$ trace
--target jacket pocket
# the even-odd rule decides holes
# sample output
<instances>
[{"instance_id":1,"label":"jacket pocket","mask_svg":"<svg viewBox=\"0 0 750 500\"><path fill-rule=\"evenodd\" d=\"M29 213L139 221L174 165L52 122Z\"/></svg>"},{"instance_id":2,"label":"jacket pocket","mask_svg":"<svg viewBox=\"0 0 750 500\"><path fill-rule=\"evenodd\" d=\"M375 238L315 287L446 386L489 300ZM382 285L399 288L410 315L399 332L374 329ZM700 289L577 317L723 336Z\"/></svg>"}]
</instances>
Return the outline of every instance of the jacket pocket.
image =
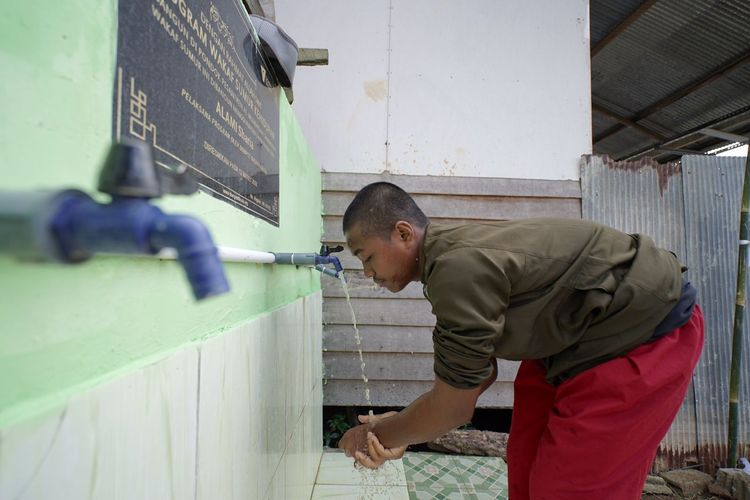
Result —
<instances>
[{"instance_id":1,"label":"jacket pocket","mask_svg":"<svg viewBox=\"0 0 750 500\"><path fill-rule=\"evenodd\" d=\"M616 291L627 269L619 268L605 269L599 270L595 265L580 271L571 282L572 293L565 302L561 304L558 310L558 325L563 330L581 332L607 315L607 310L612 302Z\"/></svg>"}]
</instances>

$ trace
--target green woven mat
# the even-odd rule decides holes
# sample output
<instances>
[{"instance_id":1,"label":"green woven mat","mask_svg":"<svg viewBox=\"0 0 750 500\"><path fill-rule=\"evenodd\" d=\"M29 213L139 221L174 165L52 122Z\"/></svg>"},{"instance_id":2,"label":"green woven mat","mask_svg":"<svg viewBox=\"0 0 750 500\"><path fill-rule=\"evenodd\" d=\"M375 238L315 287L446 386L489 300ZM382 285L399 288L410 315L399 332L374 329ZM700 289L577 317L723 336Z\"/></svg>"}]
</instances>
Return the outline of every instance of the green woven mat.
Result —
<instances>
[{"instance_id":1,"label":"green woven mat","mask_svg":"<svg viewBox=\"0 0 750 500\"><path fill-rule=\"evenodd\" d=\"M507 500L507 468L504 461L497 457L476 457L449 455L434 453L406 453L403 458L406 479L410 499L428 500L499 499Z\"/></svg>"}]
</instances>

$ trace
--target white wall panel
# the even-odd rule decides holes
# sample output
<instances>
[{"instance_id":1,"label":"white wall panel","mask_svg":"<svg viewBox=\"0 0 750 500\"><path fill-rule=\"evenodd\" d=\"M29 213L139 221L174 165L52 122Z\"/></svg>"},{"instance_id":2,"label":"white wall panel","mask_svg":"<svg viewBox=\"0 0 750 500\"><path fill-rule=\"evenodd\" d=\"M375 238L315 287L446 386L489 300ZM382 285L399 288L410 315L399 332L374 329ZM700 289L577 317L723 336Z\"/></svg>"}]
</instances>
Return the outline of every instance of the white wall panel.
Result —
<instances>
[{"instance_id":1,"label":"white wall panel","mask_svg":"<svg viewBox=\"0 0 750 500\"><path fill-rule=\"evenodd\" d=\"M388 0L373 0L353 2L349 0L276 2L276 19L300 47L330 48L329 66L315 67L298 67L295 73L293 110L315 157L323 170L378 171L384 169L387 120Z\"/></svg>"},{"instance_id":2,"label":"white wall panel","mask_svg":"<svg viewBox=\"0 0 750 500\"><path fill-rule=\"evenodd\" d=\"M475 1L461 6L450 0L398 0L393 2L389 134L391 172L402 174L559 179L577 178L579 155L591 152L588 23L588 3L584 0Z\"/></svg>"},{"instance_id":3,"label":"white wall panel","mask_svg":"<svg viewBox=\"0 0 750 500\"><path fill-rule=\"evenodd\" d=\"M588 1L529 0L524 2L505 0L478 0L464 5L447 0L276 0L276 20L303 47L329 48L330 66L297 68L294 110L315 155L328 172L340 172L413 174L418 175L498 177L541 179L578 179L578 157L591 152L591 129Z\"/></svg>"}]
</instances>

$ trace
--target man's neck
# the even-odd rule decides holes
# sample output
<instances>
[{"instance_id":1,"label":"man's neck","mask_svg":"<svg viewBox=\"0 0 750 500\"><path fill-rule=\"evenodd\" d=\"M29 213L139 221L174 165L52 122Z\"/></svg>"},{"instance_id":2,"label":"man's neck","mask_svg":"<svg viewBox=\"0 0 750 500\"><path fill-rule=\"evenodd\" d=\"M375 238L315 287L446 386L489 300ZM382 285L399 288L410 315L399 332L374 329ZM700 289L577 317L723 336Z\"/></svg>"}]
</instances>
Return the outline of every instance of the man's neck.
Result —
<instances>
[{"instance_id":1,"label":"man's neck","mask_svg":"<svg viewBox=\"0 0 750 500\"><path fill-rule=\"evenodd\" d=\"M412 281L421 281L422 277L422 272L424 264L425 263L421 261L424 257L424 248L425 238L427 230L427 226L424 228L416 228L415 235L415 239L417 243L416 247L416 251L414 256L416 263L416 268L414 276L412 277Z\"/></svg>"}]
</instances>

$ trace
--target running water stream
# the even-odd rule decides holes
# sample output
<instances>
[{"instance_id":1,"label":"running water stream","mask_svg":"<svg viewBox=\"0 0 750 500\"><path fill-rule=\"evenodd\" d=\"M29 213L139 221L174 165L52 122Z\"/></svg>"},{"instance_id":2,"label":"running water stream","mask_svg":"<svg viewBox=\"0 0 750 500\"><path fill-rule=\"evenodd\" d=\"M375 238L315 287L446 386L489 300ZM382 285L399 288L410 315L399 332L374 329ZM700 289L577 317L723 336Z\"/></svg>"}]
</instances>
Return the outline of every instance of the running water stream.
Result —
<instances>
[{"instance_id":1,"label":"running water stream","mask_svg":"<svg viewBox=\"0 0 750 500\"><path fill-rule=\"evenodd\" d=\"M373 500L377 498L384 498L388 491L388 487L397 483L399 469L389 461L379 468L374 470L364 468L355 461L355 468L359 470L361 475L360 491L357 500ZM366 365L363 358L360 333L356 323L356 319L349 292L348 286L343 272L340 272L340 278L351 314L360 364L366 402L369 408L369 416L373 417L372 403L365 370Z\"/></svg>"},{"instance_id":2,"label":"running water stream","mask_svg":"<svg viewBox=\"0 0 750 500\"><path fill-rule=\"evenodd\" d=\"M357 347L361 370L362 379L364 384L364 388L365 400L369 408L369 416L373 416L372 404L368 384L368 379L366 376L365 369L366 365L363 358L361 343L361 337L358 329L355 315L351 300L347 283L343 271L339 275L351 314Z\"/></svg>"}]
</instances>

